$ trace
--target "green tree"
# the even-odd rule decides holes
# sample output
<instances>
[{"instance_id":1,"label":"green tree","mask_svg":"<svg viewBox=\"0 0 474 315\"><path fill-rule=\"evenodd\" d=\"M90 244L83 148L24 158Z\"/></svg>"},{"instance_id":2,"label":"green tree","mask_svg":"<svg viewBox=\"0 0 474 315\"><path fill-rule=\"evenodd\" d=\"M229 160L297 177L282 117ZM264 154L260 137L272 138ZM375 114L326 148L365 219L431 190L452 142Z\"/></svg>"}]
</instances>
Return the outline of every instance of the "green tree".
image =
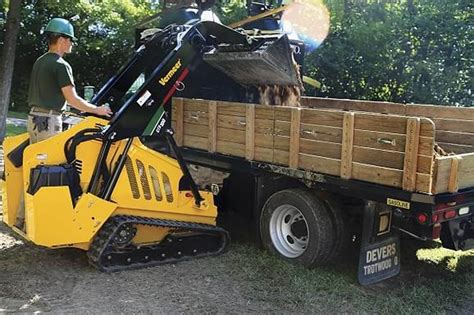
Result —
<instances>
[{"instance_id":1,"label":"green tree","mask_svg":"<svg viewBox=\"0 0 474 315\"><path fill-rule=\"evenodd\" d=\"M134 25L143 18L154 13L157 5L146 0L104 0L100 1L86 0L77 1L73 0L50 1L44 0L25 0L25 4L22 8L22 27L19 34L17 45L17 60L13 77L12 104L15 109L26 110L26 103L30 71L34 61L48 49L41 31L52 17L72 18L78 40L73 49L73 53L64 57L72 64L78 92L81 92L83 86L88 85L101 86L124 63L133 51L134 43Z\"/></svg>"},{"instance_id":2,"label":"green tree","mask_svg":"<svg viewBox=\"0 0 474 315\"><path fill-rule=\"evenodd\" d=\"M369 1L363 2L345 0L345 5L341 7L340 2L328 0L328 5L332 13L331 22L332 26L331 33L322 47L307 58L308 74L322 81L324 87L317 95L344 98L365 99L413 103L454 104L473 105L472 92L472 67L473 55L472 44L473 6L472 1L427 0L392 2Z\"/></svg>"}]
</instances>

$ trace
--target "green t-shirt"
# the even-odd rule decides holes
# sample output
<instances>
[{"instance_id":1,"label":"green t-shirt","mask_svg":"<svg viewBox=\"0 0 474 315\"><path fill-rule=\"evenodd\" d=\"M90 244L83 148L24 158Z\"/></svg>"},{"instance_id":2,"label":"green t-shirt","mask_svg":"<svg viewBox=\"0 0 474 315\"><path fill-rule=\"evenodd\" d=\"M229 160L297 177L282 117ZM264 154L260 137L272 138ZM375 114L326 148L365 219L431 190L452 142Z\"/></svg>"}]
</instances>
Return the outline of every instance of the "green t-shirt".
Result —
<instances>
[{"instance_id":1,"label":"green t-shirt","mask_svg":"<svg viewBox=\"0 0 474 315\"><path fill-rule=\"evenodd\" d=\"M74 86L73 75L71 65L56 53L47 52L36 60L33 66L30 81L28 97L28 102L30 106L38 106L53 109L59 111L64 106L66 101L62 93L61 88L70 85Z\"/></svg>"}]
</instances>

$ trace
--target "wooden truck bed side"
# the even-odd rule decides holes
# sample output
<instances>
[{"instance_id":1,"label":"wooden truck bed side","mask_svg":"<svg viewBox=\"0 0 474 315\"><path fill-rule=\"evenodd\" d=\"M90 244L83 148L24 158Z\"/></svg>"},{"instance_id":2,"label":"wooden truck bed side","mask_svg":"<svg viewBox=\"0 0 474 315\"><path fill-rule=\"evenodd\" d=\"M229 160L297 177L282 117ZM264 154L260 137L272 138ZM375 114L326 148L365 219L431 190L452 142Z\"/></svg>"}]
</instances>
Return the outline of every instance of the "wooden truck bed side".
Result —
<instances>
[{"instance_id":1,"label":"wooden truck bed side","mask_svg":"<svg viewBox=\"0 0 474 315\"><path fill-rule=\"evenodd\" d=\"M411 104L406 105L394 103L366 101L333 99L310 97L303 97L302 101L302 105L310 108L327 108L344 110L376 112L380 113L404 115L405 116L419 116L429 118L434 122L436 130L435 135L436 143L447 152L452 154L448 156L436 157L434 167L432 193L455 192L461 189L474 186L474 108L467 108L448 106L442 106Z\"/></svg>"},{"instance_id":2,"label":"wooden truck bed side","mask_svg":"<svg viewBox=\"0 0 474 315\"><path fill-rule=\"evenodd\" d=\"M332 100L324 104L325 99L304 98L302 104L313 107L310 101L324 103L316 108L295 108L203 100L175 98L173 102L173 124L177 145L218 153L300 169L370 182L428 194L439 193L465 187L474 186L472 175L474 153L463 155L460 164L458 155L439 158L435 158L433 151L435 140L435 123L430 118L406 115L408 105L368 102ZM437 112L434 118L450 127L461 114L449 110L446 118L440 118ZM428 110L422 106L410 110L415 114L419 111ZM452 167L449 161L455 157L458 164ZM460 145L454 139L450 140L454 146ZM464 134L466 130L455 131Z\"/></svg>"}]
</instances>

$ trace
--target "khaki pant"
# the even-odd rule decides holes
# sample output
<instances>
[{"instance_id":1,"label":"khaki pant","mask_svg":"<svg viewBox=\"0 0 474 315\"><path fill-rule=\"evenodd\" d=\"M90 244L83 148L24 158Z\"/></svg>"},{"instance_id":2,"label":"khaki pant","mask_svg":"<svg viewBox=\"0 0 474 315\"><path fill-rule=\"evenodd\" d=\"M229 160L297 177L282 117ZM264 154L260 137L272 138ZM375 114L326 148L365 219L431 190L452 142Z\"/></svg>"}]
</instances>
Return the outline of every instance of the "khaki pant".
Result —
<instances>
[{"instance_id":1,"label":"khaki pant","mask_svg":"<svg viewBox=\"0 0 474 315\"><path fill-rule=\"evenodd\" d=\"M61 113L53 110L50 110L37 107L33 107L30 112L28 116L27 125L27 131L30 137L30 144L42 141L62 132L62 117ZM42 117L47 118L47 126L42 127L35 124L34 121L35 117Z\"/></svg>"},{"instance_id":2,"label":"khaki pant","mask_svg":"<svg viewBox=\"0 0 474 315\"><path fill-rule=\"evenodd\" d=\"M37 107L33 107L30 112L28 116L27 123L27 131L29 135L30 139L30 144L36 143L42 141L62 132L62 117L61 113L53 110L50 110ZM25 218L24 220L25 215L24 194L22 190L20 197L20 199L15 226L25 231ZM43 119L44 124L40 126L34 122L36 117L47 118L46 120Z\"/></svg>"}]
</instances>

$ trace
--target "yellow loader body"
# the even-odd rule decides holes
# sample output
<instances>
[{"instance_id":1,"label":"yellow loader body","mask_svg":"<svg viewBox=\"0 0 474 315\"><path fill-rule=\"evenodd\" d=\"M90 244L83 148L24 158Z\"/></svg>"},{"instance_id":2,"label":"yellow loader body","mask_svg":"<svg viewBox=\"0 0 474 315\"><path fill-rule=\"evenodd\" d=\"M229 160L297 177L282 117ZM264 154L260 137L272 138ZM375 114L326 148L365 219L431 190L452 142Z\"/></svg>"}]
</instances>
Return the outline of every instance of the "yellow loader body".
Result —
<instances>
[{"instance_id":1,"label":"yellow loader body","mask_svg":"<svg viewBox=\"0 0 474 315\"><path fill-rule=\"evenodd\" d=\"M79 174L81 188L84 193L76 200L72 199L69 186L42 186L35 193L31 192L32 169L41 166L66 164L65 148L67 140L82 130L106 124L102 119L89 117L65 132L44 141L29 145L24 149L22 166L16 167L7 156L28 138L27 134L6 138L4 142L5 168L5 180L3 184L4 215L3 220L6 224L35 244L52 248L63 247L75 247L88 251L95 236L109 218L116 216L130 216L215 225L217 210L210 192L199 192L204 200L198 205L194 202L193 195L188 191L179 190L179 186L183 173L175 160L146 147L138 139L134 139L124 166L109 202L87 191L101 146L101 142L96 140L87 141L78 145L74 166ZM157 244L174 229L143 224L135 224L135 235L132 241L134 246ZM111 168L116 163L125 141L121 140L112 144L105 163ZM25 220L25 229L22 231L14 227L24 198Z\"/></svg>"}]
</instances>

